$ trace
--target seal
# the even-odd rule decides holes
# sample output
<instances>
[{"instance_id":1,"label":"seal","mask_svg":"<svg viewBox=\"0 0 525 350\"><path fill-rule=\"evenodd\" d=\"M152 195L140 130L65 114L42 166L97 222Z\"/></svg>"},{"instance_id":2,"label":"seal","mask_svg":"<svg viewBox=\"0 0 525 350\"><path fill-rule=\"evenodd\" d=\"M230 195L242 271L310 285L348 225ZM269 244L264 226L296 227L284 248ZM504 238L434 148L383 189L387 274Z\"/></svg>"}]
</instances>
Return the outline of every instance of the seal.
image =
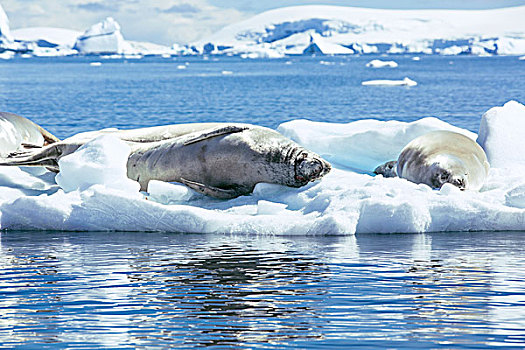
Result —
<instances>
[{"instance_id":1,"label":"seal","mask_svg":"<svg viewBox=\"0 0 525 350\"><path fill-rule=\"evenodd\" d=\"M383 176L388 178L393 177L397 177L397 161L389 161L375 168L374 173L374 174L379 175L383 175Z\"/></svg>"},{"instance_id":2,"label":"seal","mask_svg":"<svg viewBox=\"0 0 525 350\"><path fill-rule=\"evenodd\" d=\"M398 176L418 184L422 183L439 190L445 183L449 183L461 189L478 190L482 187L489 170L489 164L484 150L473 140L459 133L448 131L436 131L419 136L404 147L399 156L397 162L391 161L377 167L374 172L389 177Z\"/></svg>"},{"instance_id":3,"label":"seal","mask_svg":"<svg viewBox=\"0 0 525 350\"><path fill-rule=\"evenodd\" d=\"M0 112L0 135L2 136L0 139L0 155L4 155L24 149L37 148L60 141L59 139L38 125L26 118L12 113Z\"/></svg>"},{"instance_id":4,"label":"seal","mask_svg":"<svg viewBox=\"0 0 525 350\"><path fill-rule=\"evenodd\" d=\"M316 154L309 151L272 129L248 124L212 123L195 123L163 126L129 130L106 129L78 134L59 142L40 148L14 154L2 161L0 165L45 166L59 171L58 160L62 157L73 152L87 142L101 135L111 134L126 142L131 149L127 164L127 174L130 179L138 181L142 190L146 190L149 180L157 180L171 182L180 182L201 193L218 198L227 199L251 193L258 182L277 184L293 187L301 187L312 181L319 179L331 170L331 165Z\"/></svg>"}]
</instances>

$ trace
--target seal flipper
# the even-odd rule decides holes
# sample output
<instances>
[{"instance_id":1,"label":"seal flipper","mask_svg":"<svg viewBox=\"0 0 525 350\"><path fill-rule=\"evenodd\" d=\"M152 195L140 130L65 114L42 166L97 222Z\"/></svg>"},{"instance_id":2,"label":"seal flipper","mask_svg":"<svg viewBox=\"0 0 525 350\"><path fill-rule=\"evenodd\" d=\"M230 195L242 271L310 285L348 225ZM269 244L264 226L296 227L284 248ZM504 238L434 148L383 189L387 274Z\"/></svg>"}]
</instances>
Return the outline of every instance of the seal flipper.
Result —
<instances>
[{"instance_id":1,"label":"seal flipper","mask_svg":"<svg viewBox=\"0 0 525 350\"><path fill-rule=\"evenodd\" d=\"M16 152L9 154L7 158L0 158L0 166L44 166L49 168L54 171L58 171L58 159L62 153L58 146L54 145L41 148L29 148L25 150Z\"/></svg>"},{"instance_id":2,"label":"seal flipper","mask_svg":"<svg viewBox=\"0 0 525 350\"><path fill-rule=\"evenodd\" d=\"M230 126L225 126L227 127L220 128L207 133L204 133L194 138L192 138L184 142L184 146L185 146L198 142L215 137L229 134L241 132L248 129L248 127Z\"/></svg>"},{"instance_id":3,"label":"seal flipper","mask_svg":"<svg viewBox=\"0 0 525 350\"><path fill-rule=\"evenodd\" d=\"M220 199L231 199L246 194L246 192L235 189L223 189L216 187L202 184L197 182L191 181L181 178L181 182L185 185L198 192L206 195Z\"/></svg>"}]
</instances>

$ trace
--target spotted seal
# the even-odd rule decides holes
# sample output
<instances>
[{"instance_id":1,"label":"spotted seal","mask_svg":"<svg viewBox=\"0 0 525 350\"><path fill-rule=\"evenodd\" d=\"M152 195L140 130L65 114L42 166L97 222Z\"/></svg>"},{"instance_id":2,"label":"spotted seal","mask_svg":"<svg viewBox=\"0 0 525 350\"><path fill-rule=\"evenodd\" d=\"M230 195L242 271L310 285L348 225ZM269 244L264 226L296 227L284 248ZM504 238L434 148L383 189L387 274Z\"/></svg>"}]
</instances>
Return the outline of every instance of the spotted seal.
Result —
<instances>
[{"instance_id":1,"label":"spotted seal","mask_svg":"<svg viewBox=\"0 0 525 350\"><path fill-rule=\"evenodd\" d=\"M459 133L448 131L436 131L419 136L404 147L399 156L397 162L391 161L377 167L374 172L389 177L399 176L415 183L423 183L435 189L440 189L445 183L449 183L461 189L479 190L482 186L488 173L489 165L485 152L475 141Z\"/></svg>"},{"instance_id":2,"label":"spotted seal","mask_svg":"<svg viewBox=\"0 0 525 350\"><path fill-rule=\"evenodd\" d=\"M45 166L59 171L58 160L62 157L73 152L87 142L101 135L111 134L126 142L131 149L127 164L127 173L128 177L139 182L142 190L146 190L149 180L158 180L170 182L180 182L197 191L213 197L227 199L251 193L258 182L270 183L296 187L300 187L320 178L330 171L331 165L316 154L309 151L272 129L249 124L221 123L194 123L152 127L129 130L108 129L78 134L59 142L40 148L14 154L2 161L0 165Z\"/></svg>"}]
</instances>

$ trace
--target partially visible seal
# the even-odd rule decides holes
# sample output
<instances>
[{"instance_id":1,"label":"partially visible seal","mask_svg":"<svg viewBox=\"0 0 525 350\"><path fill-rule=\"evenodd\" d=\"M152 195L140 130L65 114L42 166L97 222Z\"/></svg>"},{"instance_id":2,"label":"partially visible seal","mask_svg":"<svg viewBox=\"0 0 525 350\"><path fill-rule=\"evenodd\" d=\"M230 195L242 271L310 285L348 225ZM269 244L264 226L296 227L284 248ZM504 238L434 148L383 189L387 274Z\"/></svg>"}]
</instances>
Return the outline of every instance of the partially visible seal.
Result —
<instances>
[{"instance_id":1,"label":"partially visible seal","mask_svg":"<svg viewBox=\"0 0 525 350\"><path fill-rule=\"evenodd\" d=\"M0 165L28 165L52 167L59 171L58 160L62 157L73 152L88 141L105 134L111 134L126 142L131 149L127 164L127 173L128 177L139 182L142 190L146 190L148 182L153 179L170 182L181 182L200 192L214 197L227 199L251 193L258 182L270 183L296 187L300 187L320 178L329 172L331 168L330 164L317 155L303 148L296 143L273 130L263 127L247 124L213 123L195 123L163 126L130 130L109 129L79 134L72 137L45 147L14 155L4 160Z\"/></svg>"},{"instance_id":2,"label":"partially visible seal","mask_svg":"<svg viewBox=\"0 0 525 350\"><path fill-rule=\"evenodd\" d=\"M383 176L388 178L393 177L397 177L397 161L389 161L375 168L374 173L377 175L383 175Z\"/></svg>"},{"instance_id":3,"label":"partially visible seal","mask_svg":"<svg viewBox=\"0 0 525 350\"><path fill-rule=\"evenodd\" d=\"M391 161L376 168L375 173L389 177L398 176L418 184L423 183L435 189L440 189L445 183L449 183L461 189L479 190L482 186L488 173L489 165L485 152L475 141L461 134L448 131L436 131L418 137L405 146L398 158L397 162ZM396 164L394 173L394 163Z\"/></svg>"},{"instance_id":4,"label":"partially visible seal","mask_svg":"<svg viewBox=\"0 0 525 350\"><path fill-rule=\"evenodd\" d=\"M46 145L60 141L59 139L38 125L28 119L12 113L0 112L0 155L5 155L18 150L45 146Z\"/></svg>"}]
</instances>

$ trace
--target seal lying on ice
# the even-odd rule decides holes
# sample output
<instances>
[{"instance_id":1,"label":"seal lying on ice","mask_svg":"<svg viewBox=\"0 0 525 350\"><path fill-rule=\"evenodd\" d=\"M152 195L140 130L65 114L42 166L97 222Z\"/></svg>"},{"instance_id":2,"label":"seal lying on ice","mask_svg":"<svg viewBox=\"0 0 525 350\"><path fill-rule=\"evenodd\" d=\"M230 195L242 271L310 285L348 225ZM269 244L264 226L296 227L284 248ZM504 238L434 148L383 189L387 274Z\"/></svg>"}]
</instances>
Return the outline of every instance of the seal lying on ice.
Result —
<instances>
[{"instance_id":1,"label":"seal lying on ice","mask_svg":"<svg viewBox=\"0 0 525 350\"><path fill-rule=\"evenodd\" d=\"M483 185L489 169L489 164L484 150L473 140L461 134L448 131L436 131L419 136L404 147L397 160L397 166L392 160L376 168L374 172L389 177L399 176L415 183L424 183L435 189L440 189L444 183L449 183L461 189L479 190Z\"/></svg>"},{"instance_id":2,"label":"seal lying on ice","mask_svg":"<svg viewBox=\"0 0 525 350\"><path fill-rule=\"evenodd\" d=\"M130 130L108 129L80 134L42 148L14 154L2 161L0 165L44 166L58 170L58 159L73 152L87 142L101 135L111 134L126 142L132 148L127 163L127 173L128 177L139 182L142 190L146 190L148 182L153 179L170 182L181 182L199 192L218 198L229 199L252 192L256 184L260 182L278 184L294 187L300 187L327 174L331 168L330 164L317 155L305 149L276 131L263 127L247 124L213 123L197 123L162 126Z\"/></svg>"},{"instance_id":3,"label":"seal lying on ice","mask_svg":"<svg viewBox=\"0 0 525 350\"><path fill-rule=\"evenodd\" d=\"M4 112L0 112L0 155L6 155L14 151L30 148L39 147L59 141L59 139L41 127L26 118L10 113Z\"/></svg>"}]
</instances>

